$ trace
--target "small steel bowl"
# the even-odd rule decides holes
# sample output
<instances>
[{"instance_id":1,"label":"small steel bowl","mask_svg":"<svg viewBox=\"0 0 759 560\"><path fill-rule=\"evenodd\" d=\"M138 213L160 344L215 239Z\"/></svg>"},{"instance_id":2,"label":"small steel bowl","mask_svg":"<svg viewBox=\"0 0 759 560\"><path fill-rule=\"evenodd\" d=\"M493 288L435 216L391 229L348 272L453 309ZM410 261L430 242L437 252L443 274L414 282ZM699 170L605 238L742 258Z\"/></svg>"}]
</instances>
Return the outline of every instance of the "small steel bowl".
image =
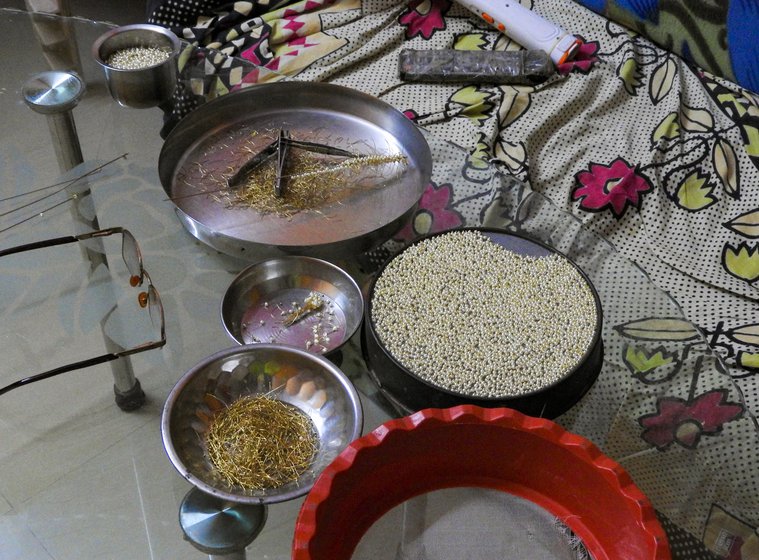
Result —
<instances>
[{"instance_id":1,"label":"small steel bowl","mask_svg":"<svg viewBox=\"0 0 759 560\"><path fill-rule=\"evenodd\" d=\"M283 502L306 494L320 473L352 441L361 435L363 420L362 406L355 388L341 371L325 358L297 349L279 345L256 344L233 347L209 356L186 372L170 392L162 411L161 430L164 447L171 462L181 475L201 491L224 500L249 504L265 504ZM206 453L205 437L211 420L224 404L229 405L240 397L267 393L297 408L310 417L318 435L318 447L311 464L298 479L283 486L255 491L229 484L216 472Z\"/></svg>"},{"instance_id":2,"label":"small steel bowl","mask_svg":"<svg viewBox=\"0 0 759 560\"><path fill-rule=\"evenodd\" d=\"M172 31L159 26L147 24L133 24L112 29L103 34L92 45L92 56L104 69L108 88L113 98L122 106L134 108L148 108L161 105L170 99L173 94L178 79L177 60L181 45L179 38ZM107 60L114 53L120 50L134 47L145 47L157 48L168 51L170 55L166 60L158 64L137 69L119 69L108 65Z\"/></svg>"},{"instance_id":3,"label":"small steel bowl","mask_svg":"<svg viewBox=\"0 0 759 560\"><path fill-rule=\"evenodd\" d=\"M317 258L301 256L285 256L262 261L247 267L231 282L221 302L221 321L228 335L239 344L269 343L286 344L317 354L330 354L340 348L357 330L362 322L364 305L362 292L352 277L338 266ZM321 307L303 315L288 327L287 323L313 292L322 300Z\"/></svg>"}]
</instances>

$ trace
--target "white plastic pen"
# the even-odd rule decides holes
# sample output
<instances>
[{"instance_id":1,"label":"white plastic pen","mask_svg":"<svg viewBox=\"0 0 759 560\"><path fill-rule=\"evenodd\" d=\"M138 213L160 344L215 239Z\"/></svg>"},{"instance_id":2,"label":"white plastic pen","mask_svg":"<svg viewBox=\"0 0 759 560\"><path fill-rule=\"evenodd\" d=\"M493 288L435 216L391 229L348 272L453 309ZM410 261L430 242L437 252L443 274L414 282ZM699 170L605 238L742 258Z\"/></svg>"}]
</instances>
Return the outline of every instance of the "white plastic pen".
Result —
<instances>
[{"instance_id":1,"label":"white plastic pen","mask_svg":"<svg viewBox=\"0 0 759 560\"><path fill-rule=\"evenodd\" d=\"M517 0L458 0L462 5L527 49L536 50L541 50L547 53L556 65L566 62L572 59L581 43L579 39L552 22L548 21L533 11L524 7Z\"/></svg>"}]
</instances>

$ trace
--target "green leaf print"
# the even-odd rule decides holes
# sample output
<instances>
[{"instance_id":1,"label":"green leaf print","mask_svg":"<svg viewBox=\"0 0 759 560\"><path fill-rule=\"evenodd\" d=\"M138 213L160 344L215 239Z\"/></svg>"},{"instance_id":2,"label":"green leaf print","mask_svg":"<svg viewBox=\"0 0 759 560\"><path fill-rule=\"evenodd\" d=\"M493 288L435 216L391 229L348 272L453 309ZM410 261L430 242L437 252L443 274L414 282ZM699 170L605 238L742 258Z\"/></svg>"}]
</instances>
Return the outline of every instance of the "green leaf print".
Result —
<instances>
[{"instance_id":1,"label":"green leaf print","mask_svg":"<svg viewBox=\"0 0 759 560\"><path fill-rule=\"evenodd\" d=\"M740 188L740 169L736 155L734 150L730 143L720 138L714 144L712 151L712 164L714 169L721 181L725 192L733 198L739 198Z\"/></svg>"},{"instance_id":2,"label":"green leaf print","mask_svg":"<svg viewBox=\"0 0 759 560\"><path fill-rule=\"evenodd\" d=\"M685 178L676 189L676 197L678 205L686 210L694 212L702 210L709 207L717 202L717 198L712 194L715 187L710 183L708 174L704 175L698 169Z\"/></svg>"},{"instance_id":3,"label":"green leaf print","mask_svg":"<svg viewBox=\"0 0 759 560\"><path fill-rule=\"evenodd\" d=\"M459 114L465 116L481 125L489 118L494 108L494 103L491 101L495 94L480 89L475 86L467 86L454 93L450 98L450 102L461 105L465 108Z\"/></svg>"},{"instance_id":4,"label":"green leaf print","mask_svg":"<svg viewBox=\"0 0 759 560\"><path fill-rule=\"evenodd\" d=\"M481 135L479 140L475 146L468 159L467 165L476 169L487 169L490 165L489 161L490 157L490 148L483 135Z\"/></svg>"},{"instance_id":5,"label":"green leaf print","mask_svg":"<svg viewBox=\"0 0 759 560\"><path fill-rule=\"evenodd\" d=\"M759 157L759 127L748 125L743 126L743 131L745 138L745 148L748 155L755 157Z\"/></svg>"},{"instance_id":6,"label":"green leaf print","mask_svg":"<svg viewBox=\"0 0 759 560\"><path fill-rule=\"evenodd\" d=\"M759 238L759 209L755 209L740 215L723 225L738 234L748 238Z\"/></svg>"},{"instance_id":7,"label":"green leaf print","mask_svg":"<svg viewBox=\"0 0 759 560\"><path fill-rule=\"evenodd\" d=\"M486 34L482 33L472 33L470 34L463 34L456 37L454 41L453 48L456 50L485 50L490 45Z\"/></svg>"},{"instance_id":8,"label":"green leaf print","mask_svg":"<svg viewBox=\"0 0 759 560\"><path fill-rule=\"evenodd\" d=\"M667 59L654 70L649 85L649 95L654 105L658 104L662 100L668 95L672 88L677 72L677 65L671 57L667 57Z\"/></svg>"},{"instance_id":9,"label":"green leaf print","mask_svg":"<svg viewBox=\"0 0 759 560\"><path fill-rule=\"evenodd\" d=\"M629 95L633 96L637 95L637 90L642 84L642 74L637 62L634 58L627 58L617 69L617 75L622 81L625 88Z\"/></svg>"},{"instance_id":10,"label":"green leaf print","mask_svg":"<svg viewBox=\"0 0 759 560\"><path fill-rule=\"evenodd\" d=\"M628 345L625 357L625 363L634 371L643 373L667 364L672 363L673 359L670 355L665 357L661 350L647 356L645 349L638 349Z\"/></svg>"},{"instance_id":11,"label":"green leaf print","mask_svg":"<svg viewBox=\"0 0 759 560\"><path fill-rule=\"evenodd\" d=\"M651 139L652 146L654 146L662 140L672 140L680 136L680 128L678 120L678 113L675 112L670 113L661 121L652 134Z\"/></svg>"},{"instance_id":12,"label":"green leaf print","mask_svg":"<svg viewBox=\"0 0 759 560\"><path fill-rule=\"evenodd\" d=\"M759 369L759 353L755 353L740 351L737 356L736 360L739 366L750 369Z\"/></svg>"},{"instance_id":13,"label":"green leaf print","mask_svg":"<svg viewBox=\"0 0 759 560\"><path fill-rule=\"evenodd\" d=\"M735 94L731 92L717 94L716 98L728 116L729 116L734 120L740 118L747 112L745 107L741 104Z\"/></svg>"},{"instance_id":14,"label":"green leaf print","mask_svg":"<svg viewBox=\"0 0 759 560\"><path fill-rule=\"evenodd\" d=\"M722 257L723 266L729 273L737 278L744 280L750 283L759 279L759 247L755 246L751 247L744 243L740 243L736 248L728 244L724 246Z\"/></svg>"},{"instance_id":15,"label":"green leaf print","mask_svg":"<svg viewBox=\"0 0 759 560\"><path fill-rule=\"evenodd\" d=\"M675 354L667 353L662 346L652 350L648 350L631 346L627 346L623 360L626 365L636 378L647 384L661 383L670 380L676 375L679 370L681 363Z\"/></svg>"},{"instance_id":16,"label":"green leaf print","mask_svg":"<svg viewBox=\"0 0 759 560\"><path fill-rule=\"evenodd\" d=\"M695 327L689 322L683 319L677 318L647 318L649 319L636 320L614 327L621 335L630 338L640 340L658 340L681 341L693 340L699 338L699 333Z\"/></svg>"}]
</instances>

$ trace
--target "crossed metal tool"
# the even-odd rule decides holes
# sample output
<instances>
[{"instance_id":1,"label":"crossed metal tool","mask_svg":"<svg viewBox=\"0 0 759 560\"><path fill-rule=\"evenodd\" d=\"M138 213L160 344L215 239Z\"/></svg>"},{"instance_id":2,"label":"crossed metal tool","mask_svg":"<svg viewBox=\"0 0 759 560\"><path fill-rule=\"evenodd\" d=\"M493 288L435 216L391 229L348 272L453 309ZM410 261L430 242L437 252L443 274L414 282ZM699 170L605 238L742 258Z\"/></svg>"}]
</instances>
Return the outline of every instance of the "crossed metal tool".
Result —
<instances>
[{"instance_id":1,"label":"crossed metal tool","mask_svg":"<svg viewBox=\"0 0 759 560\"><path fill-rule=\"evenodd\" d=\"M244 183L249 174L272 157L276 156L277 160L275 185L274 186L275 196L281 197L287 184L285 170L288 160L290 148L294 148L317 153L346 157L358 157L354 153L327 145L318 143L292 139L289 130L280 128L278 137L239 168L227 181L228 189L235 189Z\"/></svg>"}]
</instances>

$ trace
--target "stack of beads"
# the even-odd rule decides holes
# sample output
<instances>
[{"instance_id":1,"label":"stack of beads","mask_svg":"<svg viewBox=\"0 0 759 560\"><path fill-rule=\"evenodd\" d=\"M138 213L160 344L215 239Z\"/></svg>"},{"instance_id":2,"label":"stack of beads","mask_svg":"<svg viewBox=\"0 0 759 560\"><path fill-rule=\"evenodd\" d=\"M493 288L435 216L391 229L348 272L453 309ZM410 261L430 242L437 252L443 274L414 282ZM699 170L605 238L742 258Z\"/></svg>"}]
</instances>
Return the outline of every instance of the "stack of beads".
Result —
<instances>
[{"instance_id":1,"label":"stack of beads","mask_svg":"<svg viewBox=\"0 0 759 560\"><path fill-rule=\"evenodd\" d=\"M559 381L581 363L593 344L599 321L594 293L583 275L569 260L557 253L536 257L522 255L505 248L477 230L458 230L426 238L404 250L387 265L376 281L371 302L371 318L377 336L386 349L406 370L433 385L466 396L490 399L519 396L538 391Z\"/></svg>"},{"instance_id":2,"label":"stack of beads","mask_svg":"<svg viewBox=\"0 0 759 560\"><path fill-rule=\"evenodd\" d=\"M112 53L106 60L106 64L114 69L125 70L135 70L152 67L166 61L171 55L171 51L155 47L131 47L118 50Z\"/></svg>"}]
</instances>

